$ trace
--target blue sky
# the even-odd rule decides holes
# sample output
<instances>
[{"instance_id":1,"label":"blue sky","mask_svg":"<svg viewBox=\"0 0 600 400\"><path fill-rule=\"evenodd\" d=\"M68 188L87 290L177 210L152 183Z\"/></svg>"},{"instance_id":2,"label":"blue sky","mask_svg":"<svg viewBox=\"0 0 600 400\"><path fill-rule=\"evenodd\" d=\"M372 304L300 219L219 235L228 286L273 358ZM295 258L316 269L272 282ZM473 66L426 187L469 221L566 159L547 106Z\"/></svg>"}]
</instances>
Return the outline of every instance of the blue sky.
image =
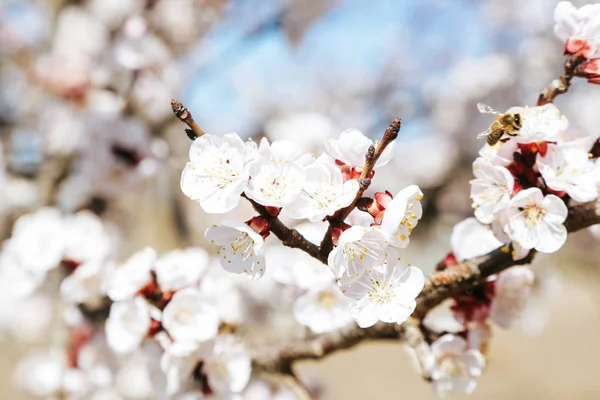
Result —
<instances>
[{"instance_id":1,"label":"blue sky","mask_svg":"<svg viewBox=\"0 0 600 400\"><path fill-rule=\"evenodd\" d=\"M285 35L273 20L256 33L248 37L244 33L251 29L252 21L247 22L233 9L229 17L220 22L198 47L198 51L194 53L196 67L192 82L184 93L184 99L193 113L201 118L201 122L209 132L220 133L235 131L244 136L252 133L261 123L263 116L256 114L248 104L248 95L242 96L238 88L239 82L248 82L261 88L255 101L266 100L271 103L286 102L293 111L311 111L311 96L323 78L328 79L328 88L351 84L354 79L377 80L386 62L398 62L406 74L418 75L424 72L443 77L447 72L454 58L465 56L484 56L490 52L490 30L485 26L476 2L465 0L437 1L349 0L340 3L320 17L312 26L295 48L291 47ZM282 1L260 1L261 7L251 12L259 19L268 19L268 15L276 15ZM418 119L406 121L404 132L421 130ZM416 79L406 82L406 92L417 94L420 82Z\"/></svg>"}]
</instances>

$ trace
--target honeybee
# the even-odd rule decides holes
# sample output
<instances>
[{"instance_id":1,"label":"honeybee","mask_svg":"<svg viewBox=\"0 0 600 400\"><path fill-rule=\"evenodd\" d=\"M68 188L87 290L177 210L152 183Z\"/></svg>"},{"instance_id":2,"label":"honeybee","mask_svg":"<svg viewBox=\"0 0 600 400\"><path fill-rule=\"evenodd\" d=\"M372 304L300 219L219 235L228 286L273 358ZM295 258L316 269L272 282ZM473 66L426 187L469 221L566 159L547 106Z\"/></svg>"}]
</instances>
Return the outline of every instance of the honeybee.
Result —
<instances>
[{"instance_id":1,"label":"honeybee","mask_svg":"<svg viewBox=\"0 0 600 400\"><path fill-rule=\"evenodd\" d=\"M478 135L477 138L482 138L487 136L487 141L488 145L492 146L499 142L499 141L503 143L507 141L512 137L517 136L522 126L522 119L520 114L502 113L485 104L480 103L477 105L479 112L486 114L492 114L496 116L496 120L491 125L488 129Z\"/></svg>"}]
</instances>

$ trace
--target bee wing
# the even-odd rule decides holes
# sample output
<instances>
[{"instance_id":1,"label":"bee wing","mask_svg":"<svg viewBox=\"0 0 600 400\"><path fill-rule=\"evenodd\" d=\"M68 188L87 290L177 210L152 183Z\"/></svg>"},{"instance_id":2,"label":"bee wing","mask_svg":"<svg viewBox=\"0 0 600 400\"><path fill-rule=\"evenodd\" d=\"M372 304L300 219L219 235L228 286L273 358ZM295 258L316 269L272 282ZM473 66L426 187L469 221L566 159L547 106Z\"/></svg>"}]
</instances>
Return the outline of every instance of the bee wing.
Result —
<instances>
[{"instance_id":1,"label":"bee wing","mask_svg":"<svg viewBox=\"0 0 600 400\"><path fill-rule=\"evenodd\" d=\"M484 131L480 133L477 135L477 139L480 139L489 135L492 133L492 130L488 128Z\"/></svg>"},{"instance_id":2,"label":"bee wing","mask_svg":"<svg viewBox=\"0 0 600 400\"><path fill-rule=\"evenodd\" d=\"M480 112L480 113L497 115L498 116L503 115L502 113L494 109L488 105L482 103L478 103L477 106L477 107Z\"/></svg>"},{"instance_id":3,"label":"bee wing","mask_svg":"<svg viewBox=\"0 0 600 400\"><path fill-rule=\"evenodd\" d=\"M489 128L477 135L478 140L479 139L490 135L498 132L502 131L503 128L501 127L494 129Z\"/></svg>"}]
</instances>

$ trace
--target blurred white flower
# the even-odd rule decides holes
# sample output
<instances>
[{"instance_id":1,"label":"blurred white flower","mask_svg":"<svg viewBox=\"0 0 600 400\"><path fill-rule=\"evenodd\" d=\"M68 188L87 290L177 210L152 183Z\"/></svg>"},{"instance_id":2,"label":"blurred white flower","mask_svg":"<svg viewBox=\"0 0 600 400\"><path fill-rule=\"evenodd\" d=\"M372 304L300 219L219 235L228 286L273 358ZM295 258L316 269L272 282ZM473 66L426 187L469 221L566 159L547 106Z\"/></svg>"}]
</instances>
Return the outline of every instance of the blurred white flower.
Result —
<instances>
[{"instance_id":1,"label":"blurred white flower","mask_svg":"<svg viewBox=\"0 0 600 400\"><path fill-rule=\"evenodd\" d=\"M367 270L376 266L383 264L386 256L387 243L385 234L377 227L371 227L367 228L360 226L354 226L345 230L339 237L338 244L330 253L328 257L328 266L337 278L344 278L348 280L357 279Z\"/></svg>"},{"instance_id":2,"label":"blurred white flower","mask_svg":"<svg viewBox=\"0 0 600 400\"><path fill-rule=\"evenodd\" d=\"M55 305L52 298L41 293L37 293L31 297L21 300L10 306L10 316L8 320L8 325L9 331L14 338L25 343L42 342L46 340L49 331L56 316Z\"/></svg>"},{"instance_id":3,"label":"blurred white flower","mask_svg":"<svg viewBox=\"0 0 600 400\"><path fill-rule=\"evenodd\" d=\"M192 288L187 288L176 292L163 311L162 318L162 325L174 341L206 341L216 336L219 325L219 316L216 309L201 293L198 289Z\"/></svg>"},{"instance_id":4,"label":"blurred white flower","mask_svg":"<svg viewBox=\"0 0 600 400\"><path fill-rule=\"evenodd\" d=\"M529 267L523 266L514 266L500 273L495 281L495 290L490 309L490 318L501 327L509 330L522 314L531 293L535 278L533 271Z\"/></svg>"},{"instance_id":5,"label":"blurred white flower","mask_svg":"<svg viewBox=\"0 0 600 400\"><path fill-rule=\"evenodd\" d=\"M164 350L160 363L161 369L166 376L166 392L167 396L172 396L181 390L185 382L189 380L200 359L198 352L198 343L194 341L172 341L166 332L160 332L155 336Z\"/></svg>"},{"instance_id":6,"label":"blurred white flower","mask_svg":"<svg viewBox=\"0 0 600 400\"><path fill-rule=\"evenodd\" d=\"M531 188L518 192L511 200L507 212L508 221L507 232L511 239L517 241L523 248L530 249L534 248L542 253L551 253L556 251L565 243L567 236L567 231L563 223L568 215L568 209L561 199L553 195L544 196L539 188Z\"/></svg>"},{"instance_id":7,"label":"blurred white flower","mask_svg":"<svg viewBox=\"0 0 600 400\"><path fill-rule=\"evenodd\" d=\"M58 266L63 256L65 241L64 228L62 218L58 210L51 208L42 208L31 214L25 214L18 219L13 227L12 236L10 240L5 243L5 251L9 251L13 253L21 267L36 272L45 272Z\"/></svg>"},{"instance_id":8,"label":"blurred white flower","mask_svg":"<svg viewBox=\"0 0 600 400\"><path fill-rule=\"evenodd\" d=\"M67 59L83 59L87 61L91 61L100 55L107 45L109 32L105 25L81 7L70 6L59 12L59 17L56 23L56 29L52 43L52 49L53 53Z\"/></svg>"},{"instance_id":9,"label":"blurred white flower","mask_svg":"<svg viewBox=\"0 0 600 400\"><path fill-rule=\"evenodd\" d=\"M277 265L277 268L273 268L273 278L278 282L288 285L293 285L305 290L322 288L328 285L335 279L328 267L319 261L304 252L281 245L266 246L266 256L269 260L270 264Z\"/></svg>"},{"instance_id":10,"label":"blurred white flower","mask_svg":"<svg viewBox=\"0 0 600 400\"><path fill-rule=\"evenodd\" d=\"M288 212L291 217L298 219L302 219L306 218L313 222L321 221L326 217L332 215L338 210L351 204L359 188L358 181L353 179L343 182L342 173L338 167L322 156L314 163L306 167L306 179L302 190L295 201L285 207L283 210Z\"/></svg>"},{"instance_id":11,"label":"blurred white flower","mask_svg":"<svg viewBox=\"0 0 600 400\"><path fill-rule=\"evenodd\" d=\"M587 4L577 9L570 1L561 1L556 6L554 13L555 24L554 31L558 38L565 41L572 37L580 38L588 42L590 47L591 56L596 53L597 49L600 44L600 4Z\"/></svg>"},{"instance_id":12,"label":"blurred white flower","mask_svg":"<svg viewBox=\"0 0 600 400\"><path fill-rule=\"evenodd\" d=\"M244 321L248 317L248 313L246 312L247 300L242 294L238 285L239 281L236 276L226 272L218 264L218 260L211 260L211 266L209 271L202 279L200 283L200 292L206 298L211 300L211 304L216 308L220 318L224 322L234 324L238 324ZM245 285L245 280L240 284ZM224 297L223 293L228 293Z\"/></svg>"},{"instance_id":13,"label":"blurred white flower","mask_svg":"<svg viewBox=\"0 0 600 400\"><path fill-rule=\"evenodd\" d=\"M102 305L104 297L106 293L105 286L108 273L116 268L111 261L92 260L84 263L76 267L74 271L63 280L60 287L61 297L69 303L80 304L93 308Z\"/></svg>"},{"instance_id":14,"label":"blurred white flower","mask_svg":"<svg viewBox=\"0 0 600 400\"><path fill-rule=\"evenodd\" d=\"M128 16L137 14L143 10L144 5L143 0L132 0L125 2L118 0L91 0L87 3L87 7L92 16L112 28L116 28L120 26Z\"/></svg>"},{"instance_id":15,"label":"blurred white flower","mask_svg":"<svg viewBox=\"0 0 600 400\"><path fill-rule=\"evenodd\" d=\"M249 165L245 157L246 148L243 142L236 133L225 134L222 139L216 136L206 134L193 141L189 152L190 162L186 165L181 177L181 188L184 194L193 200L197 200L205 212L212 213L224 213L236 207L240 200L240 196L247 186L249 178Z\"/></svg>"},{"instance_id":16,"label":"blurred white flower","mask_svg":"<svg viewBox=\"0 0 600 400\"><path fill-rule=\"evenodd\" d=\"M549 144L546 155L538 159L538 167L547 186L556 191L564 191L572 198L577 201L582 202L592 201L598 197L598 190L597 185L599 181L598 172L594 163L589 158L589 148L580 147L578 142L569 142L571 143L561 145Z\"/></svg>"},{"instance_id":17,"label":"blurred white flower","mask_svg":"<svg viewBox=\"0 0 600 400\"><path fill-rule=\"evenodd\" d=\"M283 207L292 202L298 195L302 189L306 174L301 161L303 155L292 142L282 141L277 141L270 144L263 138L259 148L260 156L250 165L250 173L251 179L245 192L248 197L265 206Z\"/></svg>"},{"instance_id":18,"label":"blurred white flower","mask_svg":"<svg viewBox=\"0 0 600 400\"><path fill-rule=\"evenodd\" d=\"M159 371L160 352L151 350L160 350L159 346L153 347L145 347L123 359L120 363L114 377L114 384L120 395L126 399L142 399L159 398L160 388L162 382L156 379L162 377ZM154 384L159 389L155 392Z\"/></svg>"},{"instance_id":19,"label":"blurred white flower","mask_svg":"<svg viewBox=\"0 0 600 400\"><path fill-rule=\"evenodd\" d=\"M120 301L113 303L110 309L110 313L105 325L107 342L110 348L117 353L128 353L132 352L138 348L146 336L151 324L150 313L150 307L144 298L137 296L133 298L125 301Z\"/></svg>"},{"instance_id":20,"label":"blurred white flower","mask_svg":"<svg viewBox=\"0 0 600 400\"><path fill-rule=\"evenodd\" d=\"M355 300L350 306L350 316L357 321L358 325L363 328L372 326L379 320L389 323L396 323L400 324L407 320L416 307L416 298L424 287L424 277L422 272L419 268L403 263L395 252L390 251L384 264L366 271L359 279L349 284L344 283L344 279L340 280L342 292L347 296Z\"/></svg>"},{"instance_id":21,"label":"blurred white flower","mask_svg":"<svg viewBox=\"0 0 600 400\"><path fill-rule=\"evenodd\" d=\"M370 146L374 144L372 140L368 138L360 131L356 129L347 129L340 134L338 138L330 138L326 143L327 153L335 159L340 161L349 166L353 167L360 172L364 168L366 154ZM385 149L375 164L375 168L380 167L388 163L393 157L395 150L395 142L391 142Z\"/></svg>"},{"instance_id":22,"label":"blurred white flower","mask_svg":"<svg viewBox=\"0 0 600 400\"><path fill-rule=\"evenodd\" d=\"M207 270L209 265L209 255L203 248L197 247L192 247L181 250L174 250L164 254L155 262L154 267L158 284L163 291L176 291L197 284L200 279Z\"/></svg>"},{"instance_id":23,"label":"blurred white flower","mask_svg":"<svg viewBox=\"0 0 600 400\"><path fill-rule=\"evenodd\" d=\"M494 215L508 206L514 187L514 179L510 172L504 167L492 165L480 157L473 162L473 172L476 178L471 181L471 196L473 200L473 206L475 209L474 215L481 223L488 224L494 220Z\"/></svg>"},{"instance_id":24,"label":"blurred white flower","mask_svg":"<svg viewBox=\"0 0 600 400\"><path fill-rule=\"evenodd\" d=\"M420 201L423 197L423 194L418 186L414 185L410 185L397 193L391 201L387 204L381 224L381 229L385 234L391 246L399 248L404 248L408 246L410 235L422 216L422 206Z\"/></svg>"},{"instance_id":25,"label":"blurred white flower","mask_svg":"<svg viewBox=\"0 0 600 400\"><path fill-rule=\"evenodd\" d=\"M206 344L201 347L200 353L203 363L202 368L202 372L207 378L209 388L219 396L242 392L249 380L251 372L251 360L245 348L232 336L218 336L215 340Z\"/></svg>"},{"instance_id":26,"label":"blurred white flower","mask_svg":"<svg viewBox=\"0 0 600 400\"><path fill-rule=\"evenodd\" d=\"M465 326L456 319L454 313L450 308L457 303L452 299L447 299L430 310L423 320L423 325L428 329L434 332L439 333L445 332L448 333L458 333L465 330Z\"/></svg>"},{"instance_id":27,"label":"blurred white flower","mask_svg":"<svg viewBox=\"0 0 600 400\"><path fill-rule=\"evenodd\" d=\"M481 374L485 366L485 360L480 351L475 349L468 349L466 340L459 336L451 334L445 334L430 345L431 352L426 363L428 368L428 372L433 380L432 387L434 391L439 397L449 392L453 392L461 394L469 394L473 392L476 386L476 382L475 378Z\"/></svg>"},{"instance_id":28,"label":"blurred white flower","mask_svg":"<svg viewBox=\"0 0 600 400\"><path fill-rule=\"evenodd\" d=\"M334 133L334 127L332 121L324 115L316 113L295 113L276 118L271 119L266 123L264 128L266 136L271 140L287 140L293 142L297 147L303 151L309 151L320 150L324 145L326 139Z\"/></svg>"},{"instance_id":29,"label":"blurred white flower","mask_svg":"<svg viewBox=\"0 0 600 400\"><path fill-rule=\"evenodd\" d=\"M47 350L31 353L21 360L16 367L14 375L15 382L19 388L36 397L41 398L52 398L59 395L62 390L67 369L66 360L66 354L61 349L51 348Z\"/></svg>"},{"instance_id":30,"label":"blurred white flower","mask_svg":"<svg viewBox=\"0 0 600 400\"><path fill-rule=\"evenodd\" d=\"M101 219L94 214L88 211L81 211L74 215L67 217L64 222L65 238L65 247L63 259L69 261L79 263L91 262L103 260L110 256L112 252L112 241L105 229Z\"/></svg>"},{"instance_id":31,"label":"blurred white flower","mask_svg":"<svg viewBox=\"0 0 600 400\"><path fill-rule=\"evenodd\" d=\"M561 114L559 109L554 104L550 103L543 106L535 107L512 107L506 112L511 113L517 113L521 115L522 125L515 139L518 143L527 143L547 141L556 141L564 132L568 128L569 124L568 120Z\"/></svg>"},{"instance_id":32,"label":"blurred white flower","mask_svg":"<svg viewBox=\"0 0 600 400\"><path fill-rule=\"evenodd\" d=\"M219 259L222 267L229 272L239 274L245 274L249 279L253 280L258 279L263 276L266 269L264 253L264 241L262 237L243 222L232 220L222 221L219 225L214 225L208 228L205 234L206 239L217 245L221 246L219 253Z\"/></svg>"},{"instance_id":33,"label":"blurred white flower","mask_svg":"<svg viewBox=\"0 0 600 400\"><path fill-rule=\"evenodd\" d=\"M518 149L518 143L515 138L511 138L506 142L498 142L493 146L489 146L486 142L479 152L479 156L494 166L498 166L505 167L512 162L514 158L513 155Z\"/></svg>"},{"instance_id":34,"label":"blurred white flower","mask_svg":"<svg viewBox=\"0 0 600 400\"><path fill-rule=\"evenodd\" d=\"M120 301L130 299L151 280L151 271L157 257L155 250L149 247L147 247L132 255L129 259L122 263L112 270L107 278L106 289L107 295L114 301Z\"/></svg>"},{"instance_id":35,"label":"blurred white flower","mask_svg":"<svg viewBox=\"0 0 600 400\"><path fill-rule=\"evenodd\" d=\"M349 324L352 320L349 315L348 310L351 300L343 295L335 284L330 284L328 287L310 290L298 298L294 305L294 318L301 324L310 328L312 332L317 333L329 332L343 327Z\"/></svg>"},{"instance_id":36,"label":"blurred white flower","mask_svg":"<svg viewBox=\"0 0 600 400\"><path fill-rule=\"evenodd\" d=\"M476 218L467 218L454 226L451 236L451 248L457 260L461 261L486 254L491 251L499 247L503 244L489 227L480 223Z\"/></svg>"}]
</instances>

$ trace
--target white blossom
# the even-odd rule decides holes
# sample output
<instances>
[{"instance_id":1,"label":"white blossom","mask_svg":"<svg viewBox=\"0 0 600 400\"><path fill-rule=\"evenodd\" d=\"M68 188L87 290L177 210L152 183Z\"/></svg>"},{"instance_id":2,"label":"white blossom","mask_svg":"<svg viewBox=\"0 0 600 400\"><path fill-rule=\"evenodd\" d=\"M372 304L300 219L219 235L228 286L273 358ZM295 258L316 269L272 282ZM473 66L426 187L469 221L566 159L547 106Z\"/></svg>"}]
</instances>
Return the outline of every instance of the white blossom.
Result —
<instances>
[{"instance_id":1,"label":"white blossom","mask_svg":"<svg viewBox=\"0 0 600 400\"><path fill-rule=\"evenodd\" d=\"M518 143L515 138L511 138L506 142L498 141L495 145L491 146L486 143L479 151L479 156L493 165L505 167L513 161L514 157L514 153L518 151Z\"/></svg>"},{"instance_id":2,"label":"white blossom","mask_svg":"<svg viewBox=\"0 0 600 400\"><path fill-rule=\"evenodd\" d=\"M473 392L476 386L476 382L475 378L481 374L485 366L485 360L479 350L473 349L468 349L467 341L459 336L451 334L446 334L432 343L430 348L431 352L428 357L426 364L429 373L433 381L432 386L434 391L439 397L449 392L453 392L461 394L469 394Z\"/></svg>"},{"instance_id":3,"label":"white blossom","mask_svg":"<svg viewBox=\"0 0 600 400\"><path fill-rule=\"evenodd\" d=\"M475 210L475 217L482 223L487 224L492 222L496 213L505 209L508 205L514 186L514 179L510 172L504 167L493 165L481 158L477 158L473 164L473 172L476 178L471 181L471 196Z\"/></svg>"},{"instance_id":4,"label":"white blossom","mask_svg":"<svg viewBox=\"0 0 600 400\"><path fill-rule=\"evenodd\" d=\"M205 233L205 237L214 244L221 246L219 253L219 258L222 268L229 272L239 274L245 274L249 279L253 280L258 279L263 276L266 269L264 253L264 240L259 234L255 232L245 223L233 220L222 221L219 225L214 225L208 228Z\"/></svg>"},{"instance_id":5,"label":"white blossom","mask_svg":"<svg viewBox=\"0 0 600 400\"><path fill-rule=\"evenodd\" d=\"M345 283L343 278L341 282L342 293L355 300L350 306L350 316L357 321L358 325L363 328L374 325L378 320L389 323L396 323L400 324L407 320L416 307L416 298L423 288L424 284L424 277L422 272L419 268L403 263L395 252L389 252L387 260L383 265L368 270L357 280L349 284Z\"/></svg>"},{"instance_id":6,"label":"white blossom","mask_svg":"<svg viewBox=\"0 0 600 400\"><path fill-rule=\"evenodd\" d=\"M111 255L112 247L111 239L106 231L102 222L97 216L90 212L86 211L82 211L68 218L64 221L65 239L64 259L79 263L83 263L89 261L95 261L104 259Z\"/></svg>"},{"instance_id":7,"label":"white blossom","mask_svg":"<svg viewBox=\"0 0 600 400\"><path fill-rule=\"evenodd\" d=\"M572 142L569 144L559 145L549 144L547 152L545 156L538 159L538 167L547 186L556 191L564 191L573 199L580 202L586 202L594 200L598 197L597 183L599 182L598 173L594 163L589 159L588 150L578 145L578 143Z\"/></svg>"},{"instance_id":8,"label":"white blossom","mask_svg":"<svg viewBox=\"0 0 600 400\"><path fill-rule=\"evenodd\" d=\"M527 143L547 141L556 141L564 132L568 128L569 124L568 120L561 114L559 109L554 104L550 103L543 106L533 107L512 107L506 112L511 113L517 113L521 115L522 125L515 139L518 143Z\"/></svg>"},{"instance_id":9,"label":"white blossom","mask_svg":"<svg viewBox=\"0 0 600 400\"><path fill-rule=\"evenodd\" d=\"M362 172L365 162L365 156L370 146L374 144L372 140L368 138L360 131L356 129L347 129L341 133L339 137L329 139L326 143L327 152L331 157L357 169ZM375 168L385 165L392 159L395 149L395 142L391 142L385 149L375 164Z\"/></svg>"},{"instance_id":10,"label":"white blossom","mask_svg":"<svg viewBox=\"0 0 600 400\"><path fill-rule=\"evenodd\" d=\"M344 296L335 284L331 284L326 288L310 290L297 299L294 305L294 317L299 323L308 327L315 333L320 333L329 332L343 327L349 324L352 320L348 313L348 307L350 303L350 299Z\"/></svg>"},{"instance_id":11,"label":"white blossom","mask_svg":"<svg viewBox=\"0 0 600 400\"><path fill-rule=\"evenodd\" d=\"M301 159L303 155L292 142L276 141L269 145L264 138L258 151L262 154L251 163L250 172L251 179L245 192L248 197L265 206L283 207L292 202L298 195L303 187L306 173Z\"/></svg>"},{"instance_id":12,"label":"white blossom","mask_svg":"<svg viewBox=\"0 0 600 400\"><path fill-rule=\"evenodd\" d=\"M338 210L351 204L359 188L358 181L353 179L343 182L342 173L339 168L324 157L320 157L316 162L306 167L306 179L302 190L295 201L290 204L284 209L292 217L298 219L306 218L313 222L321 221L326 217L332 215Z\"/></svg>"},{"instance_id":13,"label":"white blossom","mask_svg":"<svg viewBox=\"0 0 600 400\"><path fill-rule=\"evenodd\" d=\"M273 269L273 277L276 281L286 285L293 285L305 290L322 288L328 286L334 278L329 268L321 262L312 257L306 253L281 245L269 246L266 249L266 256L269 260L270 264L278 266Z\"/></svg>"},{"instance_id":14,"label":"white blossom","mask_svg":"<svg viewBox=\"0 0 600 400\"><path fill-rule=\"evenodd\" d=\"M156 259L156 251L149 247L147 247L142 250L134 254L129 259L112 270L107 279L107 295L114 301L119 301L126 300L131 298L150 281L152 268Z\"/></svg>"},{"instance_id":15,"label":"white blossom","mask_svg":"<svg viewBox=\"0 0 600 400\"><path fill-rule=\"evenodd\" d=\"M163 291L176 291L183 288L197 284L200 279L207 269L209 264L209 257L207 252L203 249L199 247L193 247L182 250L174 250L164 254L155 262L154 267L158 284Z\"/></svg>"},{"instance_id":16,"label":"white blossom","mask_svg":"<svg viewBox=\"0 0 600 400\"><path fill-rule=\"evenodd\" d=\"M399 248L404 248L408 246L410 235L422 216L422 206L420 201L423 197L423 194L418 186L414 185L410 185L396 194L392 200L388 203L381 223L381 227L389 241L390 245Z\"/></svg>"},{"instance_id":17,"label":"white blossom","mask_svg":"<svg viewBox=\"0 0 600 400\"><path fill-rule=\"evenodd\" d=\"M494 297L490 309L490 318L501 327L509 330L522 314L530 297L535 278L533 271L528 266L515 266L501 272L496 279Z\"/></svg>"},{"instance_id":18,"label":"white blossom","mask_svg":"<svg viewBox=\"0 0 600 400\"><path fill-rule=\"evenodd\" d=\"M236 207L240 200L240 196L247 186L249 178L249 164L246 158L246 145L236 133L225 134L222 139L216 136L206 134L196 139L191 145L189 154L190 160L183 171L181 178L181 188L184 194L193 200L197 200L205 212L212 213L224 213Z\"/></svg>"},{"instance_id":19,"label":"white blossom","mask_svg":"<svg viewBox=\"0 0 600 400\"><path fill-rule=\"evenodd\" d=\"M162 318L162 325L172 338L176 341L195 341L199 342L208 340L216 336L219 325L219 316L215 307L195 288L187 288L176 292L163 311Z\"/></svg>"},{"instance_id":20,"label":"white blossom","mask_svg":"<svg viewBox=\"0 0 600 400\"><path fill-rule=\"evenodd\" d=\"M516 241L525 249L535 249L544 253L551 253L556 251L565 243L567 236L567 231L563 223L568 215L568 209L561 199L553 195L544 196L539 188L531 188L518 192L511 200L507 212L508 221L507 232L511 239Z\"/></svg>"},{"instance_id":21,"label":"white blossom","mask_svg":"<svg viewBox=\"0 0 600 400\"><path fill-rule=\"evenodd\" d=\"M117 353L130 353L139 347L146 335L151 324L150 313L150 307L144 298L138 296L125 301L119 301L112 304L108 318L106 322L106 335L108 344L113 351Z\"/></svg>"},{"instance_id":22,"label":"white blossom","mask_svg":"<svg viewBox=\"0 0 600 400\"><path fill-rule=\"evenodd\" d=\"M457 260L461 261L486 254L491 251L499 247L503 244L489 227L482 224L475 218L467 218L454 226L451 236L451 248Z\"/></svg>"},{"instance_id":23,"label":"white blossom","mask_svg":"<svg viewBox=\"0 0 600 400\"><path fill-rule=\"evenodd\" d=\"M354 226L345 230L339 237L338 244L330 253L328 257L328 266L337 278L357 279L367 270L383 263L386 255L387 242L384 233L377 227L371 227L367 228L360 226Z\"/></svg>"},{"instance_id":24,"label":"white blossom","mask_svg":"<svg viewBox=\"0 0 600 400\"><path fill-rule=\"evenodd\" d=\"M587 4L577 9L570 1L561 1L556 6L554 13L555 24L554 31L558 38L565 41L571 37L577 37L585 39L592 45L595 51L600 44L600 4Z\"/></svg>"},{"instance_id":25,"label":"white blossom","mask_svg":"<svg viewBox=\"0 0 600 400\"><path fill-rule=\"evenodd\" d=\"M202 346L200 350L201 357L203 361L202 372L207 378L209 387L219 396L224 396L229 394L238 393L242 391L248 383L251 371L251 360L246 350L242 344L236 342L234 336L218 336L215 340Z\"/></svg>"},{"instance_id":26,"label":"white blossom","mask_svg":"<svg viewBox=\"0 0 600 400\"><path fill-rule=\"evenodd\" d=\"M62 298L70 303L81 304L91 307L96 307L102 304L105 293L105 281L109 270L114 270L115 266L107 261L93 260L80 265L69 275L62 281L60 289Z\"/></svg>"},{"instance_id":27,"label":"white blossom","mask_svg":"<svg viewBox=\"0 0 600 400\"><path fill-rule=\"evenodd\" d=\"M161 369L166 376L166 395L172 396L181 390L185 382L189 380L195 368L200 360L200 356L198 353L198 343L194 341L172 341L165 332L160 332L155 336L164 350L160 363Z\"/></svg>"},{"instance_id":28,"label":"white blossom","mask_svg":"<svg viewBox=\"0 0 600 400\"><path fill-rule=\"evenodd\" d=\"M52 398L58 395L62 391L66 370L67 372L66 355L62 350L54 348L33 353L28 355L20 361L16 368L14 378L17 386L34 396L41 398Z\"/></svg>"},{"instance_id":29,"label":"white blossom","mask_svg":"<svg viewBox=\"0 0 600 400\"><path fill-rule=\"evenodd\" d=\"M32 271L45 272L58 266L62 258L65 244L65 238L62 219L58 210L50 208L41 208L34 213L21 216L16 222L13 228L11 239L5 245L5 249L13 253L17 259L21 267Z\"/></svg>"}]
</instances>

